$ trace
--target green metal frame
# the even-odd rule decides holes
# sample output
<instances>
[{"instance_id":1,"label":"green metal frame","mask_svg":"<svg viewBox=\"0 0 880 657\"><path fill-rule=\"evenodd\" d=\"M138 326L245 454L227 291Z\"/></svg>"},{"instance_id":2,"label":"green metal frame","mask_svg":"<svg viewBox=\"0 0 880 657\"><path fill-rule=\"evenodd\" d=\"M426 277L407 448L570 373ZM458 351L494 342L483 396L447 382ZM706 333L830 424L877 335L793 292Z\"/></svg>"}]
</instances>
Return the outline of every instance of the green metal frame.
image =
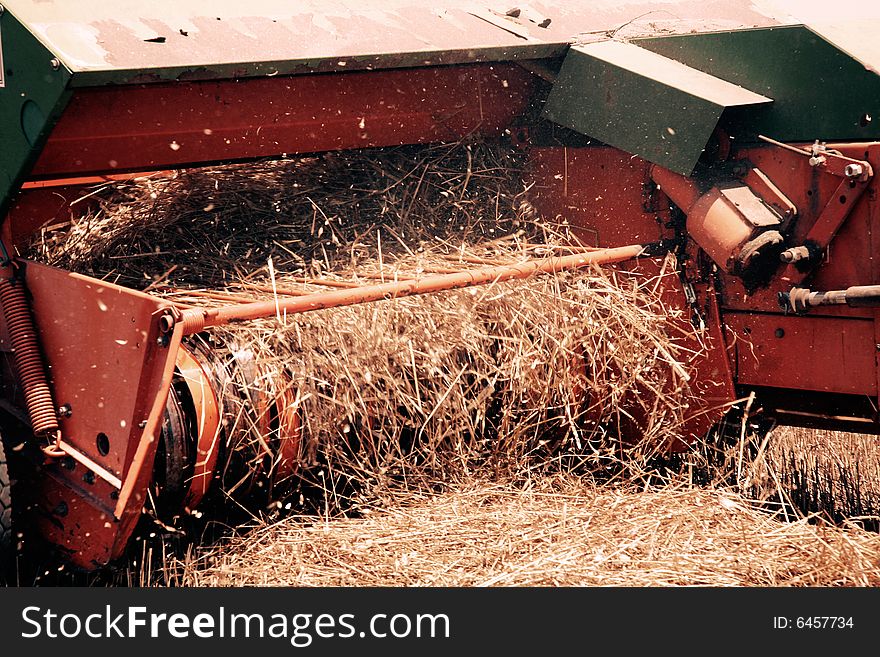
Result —
<instances>
[{"instance_id":1,"label":"green metal frame","mask_svg":"<svg viewBox=\"0 0 880 657\"><path fill-rule=\"evenodd\" d=\"M71 77L71 72L8 11L0 13L0 44L4 69L4 86L0 87L0 217L4 216L11 196L18 190L23 179L41 152L50 131L69 100L70 92L67 87Z\"/></svg>"}]
</instances>

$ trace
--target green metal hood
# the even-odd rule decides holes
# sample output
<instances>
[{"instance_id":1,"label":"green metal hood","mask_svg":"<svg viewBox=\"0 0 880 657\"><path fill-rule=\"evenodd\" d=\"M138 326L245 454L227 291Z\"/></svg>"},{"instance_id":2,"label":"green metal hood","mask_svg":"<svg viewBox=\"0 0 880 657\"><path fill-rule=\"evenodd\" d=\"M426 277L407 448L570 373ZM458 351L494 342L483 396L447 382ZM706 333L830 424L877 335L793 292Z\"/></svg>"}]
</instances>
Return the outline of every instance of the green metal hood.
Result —
<instances>
[{"instance_id":1,"label":"green metal hood","mask_svg":"<svg viewBox=\"0 0 880 657\"><path fill-rule=\"evenodd\" d=\"M60 115L70 96L68 88L71 72L7 10L0 14L0 116L0 215L1 220L10 196L18 189L22 176L36 160L52 127Z\"/></svg>"},{"instance_id":2,"label":"green metal hood","mask_svg":"<svg viewBox=\"0 0 880 657\"><path fill-rule=\"evenodd\" d=\"M555 122L686 175L690 174L726 108L757 106L772 103L771 99L630 43L605 40L570 48L545 105L544 116Z\"/></svg>"},{"instance_id":3,"label":"green metal hood","mask_svg":"<svg viewBox=\"0 0 880 657\"><path fill-rule=\"evenodd\" d=\"M773 98L774 102L767 111L754 113L730 128L740 140L754 140L759 133L790 142L878 140L880 136L880 50L877 36L880 32L880 21L865 21L860 25L845 23L813 28L801 25L762 29L649 38L635 42L641 47L674 59L701 71Z\"/></svg>"},{"instance_id":4,"label":"green metal hood","mask_svg":"<svg viewBox=\"0 0 880 657\"><path fill-rule=\"evenodd\" d=\"M686 175L691 172L717 125L740 142L754 141L759 133L790 142L880 140L880 26L880 20L817 25L813 28L801 25L637 38L628 43L608 40L570 48L543 111L546 118Z\"/></svg>"}]
</instances>

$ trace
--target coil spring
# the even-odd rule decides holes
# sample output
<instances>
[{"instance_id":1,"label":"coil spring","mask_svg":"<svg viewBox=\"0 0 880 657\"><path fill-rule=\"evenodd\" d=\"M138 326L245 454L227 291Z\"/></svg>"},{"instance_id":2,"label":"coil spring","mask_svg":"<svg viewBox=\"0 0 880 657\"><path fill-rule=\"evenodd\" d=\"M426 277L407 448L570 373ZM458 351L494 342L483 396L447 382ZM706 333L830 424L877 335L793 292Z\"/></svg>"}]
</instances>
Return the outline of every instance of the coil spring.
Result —
<instances>
[{"instance_id":1,"label":"coil spring","mask_svg":"<svg viewBox=\"0 0 880 657\"><path fill-rule=\"evenodd\" d=\"M0 302L5 318L13 350L14 360L24 395L34 434L39 437L48 437L57 434L59 426L56 410L46 376L39 346L38 338L23 282L3 277L0 281Z\"/></svg>"}]
</instances>

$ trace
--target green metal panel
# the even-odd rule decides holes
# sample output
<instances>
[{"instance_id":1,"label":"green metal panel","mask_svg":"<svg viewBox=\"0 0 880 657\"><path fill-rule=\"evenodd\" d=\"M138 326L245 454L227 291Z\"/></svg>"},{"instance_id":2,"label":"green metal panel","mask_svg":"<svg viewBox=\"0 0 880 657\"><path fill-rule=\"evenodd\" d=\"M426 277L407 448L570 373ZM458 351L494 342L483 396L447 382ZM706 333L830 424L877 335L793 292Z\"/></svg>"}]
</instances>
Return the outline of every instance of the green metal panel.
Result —
<instances>
[{"instance_id":1,"label":"green metal panel","mask_svg":"<svg viewBox=\"0 0 880 657\"><path fill-rule=\"evenodd\" d=\"M774 104L739 127L740 139L753 139L759 133L786 141L841 140L880 140L880 76L870 68L879 62L861 62L804 25L765 29L660 37L637 40L638 45L730 82L744 86L773 98ZM865 52L865 58L877 59L876 45L869 51L853 38L853 52ZM846 32L839 28L835 33L837 42L846 43ZM852 35L863 35L864 25Z\"/></svg>"},{"instance_id":2,"label":"green metal panel","mask_svg":"<svg viewBox=\"0 0 880 657\"><path fill-rule=\"evenodd\" d=\"M54 56L7 10L0 13L0 46L2 53L3 75L0 90L0 218L4 215L11 196L19 187L22 179L38 156L52 127L66 104L70 94L66 89L71 73L58 62L53 63Z\"/></svg>"},{"instance_id":3,"label":"green metal panel","mask_svg":"<svg viewBox=\"0 0 880 657\"><path fill-rule=\"evenodd\" d=\"M691 173L725 109L771 103L770 99L628 43L607 40L570 48L544 108L544 116L555 122L686 175Z\"/></svg>"}]
</instances>

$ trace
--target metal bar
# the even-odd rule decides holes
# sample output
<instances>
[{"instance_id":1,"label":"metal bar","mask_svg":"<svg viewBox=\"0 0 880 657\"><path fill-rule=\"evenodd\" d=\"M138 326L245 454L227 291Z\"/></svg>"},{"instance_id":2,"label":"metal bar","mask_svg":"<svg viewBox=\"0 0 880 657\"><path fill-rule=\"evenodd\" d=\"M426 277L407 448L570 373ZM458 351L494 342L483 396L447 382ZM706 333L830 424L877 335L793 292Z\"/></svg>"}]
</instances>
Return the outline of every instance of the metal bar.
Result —
<instances>
[{"instance_id":1,"label":"metal bar","mask_svg":"<svg viewBox=\"0 0 880 657\"><path fill-rule=\"evenodd\" d=\"M825 206L816 222L810 229L804 241L816 243L823 249L828 246L847 217L856 201L861 197L867 186L863 184L857 184L851 186L849 180L843 180Z\"/></svg>"},{"instance_id":2,"label":"metal bar","mask_svg":"<svg viewBox=\"0 0 880 657\"><path fill-rule=\"evenodd\" d=\"M873 175L873 169L867 161L848 157L835 150L828 150L823 142L820 146L818 140L811 148L800 148L759 134L758 139L797 154L809 157L811 166L820 166L824 170L833 175L860 182L867 182Z\"/></svg>"},{"instance_id":3,"label":"metal bar","mask_svg":"<svg viewBox=\"0 0 880 657\"><path fill-rule=\"evenodd\" d=\"M291 298L277 298L273 300L206 309L189 309L168 314L162 318L163 331L171 331L177 322L183 324L184 335L191 335L210 327L270 317L279 314L294 314L317 310L467 287L477 285L526 278L537 273L553 273L598 264L609 264L637 258L647 250L645 245L632 245L573 255L538 259L516 264L428 277L420 280L400 281L351 289L342 289Z\"/></svg>"},{"instance_id":4,"label":"metal bar","mask_svg":"<svg viewBox=\"0 0 880 657\"><path fill-rule=\"evenodd\" d=\"M784 149L802 156L810 156L811 152L807 149L803 149L777 140L760 134L756 136L760 140L778 147Z\"/></svg>"},{"instance_id":5,"label":"metal bar","mask_svg":"<svg viewBox=\"0 0 880 657\"><path fill-rule=\"evenodd\" d=\"M122 481L111 472L104 468L68 443L63 440L58 440L58 447L64 454L68 455L92 472L104 480L118 490L122 488Z\"/></svg>"},{"instance_id":6,"label":"metal bar","mask_svg":"<svg viewBox=\"0 0 880 657\"><path fill-rule=\"evenodd\" d=\"M142 492L145 488L151 474L157 442L161 428L167 397L172 381L177 357L168 356L166 360L158 387L160 392L154 400L128 469L122 482L114 513L118 520L127 520L131 526L133 514L138 513L146 501ZM175 327L167 344L168 353L176 356L183 333L183 327ZM117 556L124 547L130 534L121 536L117 535L113 556Z\"/></svg>"}]
</instances>

